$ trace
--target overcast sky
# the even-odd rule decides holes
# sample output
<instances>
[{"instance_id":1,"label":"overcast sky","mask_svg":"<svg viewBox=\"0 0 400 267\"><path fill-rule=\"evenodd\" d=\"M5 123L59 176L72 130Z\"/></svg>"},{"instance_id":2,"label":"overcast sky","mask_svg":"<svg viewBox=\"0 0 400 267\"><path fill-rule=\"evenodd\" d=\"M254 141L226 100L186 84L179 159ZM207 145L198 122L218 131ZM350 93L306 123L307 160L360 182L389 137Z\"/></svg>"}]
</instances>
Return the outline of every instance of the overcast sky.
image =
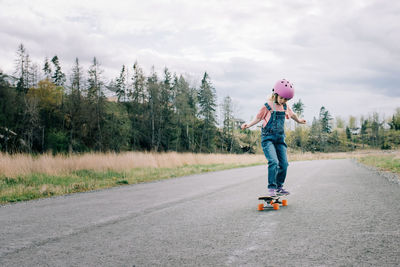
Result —
<instances>
[{"instance_id":1,"label":"overcast sky","mask_svg":"<svg viewBox=\"0 0 400 267\"><path fill-rule=\"evenodd\" d=\"M248 120L254 117L269 95L274 84L278 79L285 78L293 82L296 90L291 105L301 99L305 106L305 118L310 122L317 116L322 105L335 117L339 116L347 120L349 116L367 116L377 112L389 118L400 104L400 1L368 0L306 0L296 1L248 0L244 1L204 0L181 1L177 0L114 1L0 0L0 69L12 75L18 44L23 43L33 61L42 67L44 58L58 55L64 72L68 74L74 61L77 56L86 70L94 56L98 59L108 80L117 77L123 64L131 67L136 60L148 75L153 64L162 78L162 70L166 65L172 73L185 74L193 85L198 85L205 70L209 73L220 103L225 96L230 95L236 105L236 117Z\"/></svg>"}]
</instances>

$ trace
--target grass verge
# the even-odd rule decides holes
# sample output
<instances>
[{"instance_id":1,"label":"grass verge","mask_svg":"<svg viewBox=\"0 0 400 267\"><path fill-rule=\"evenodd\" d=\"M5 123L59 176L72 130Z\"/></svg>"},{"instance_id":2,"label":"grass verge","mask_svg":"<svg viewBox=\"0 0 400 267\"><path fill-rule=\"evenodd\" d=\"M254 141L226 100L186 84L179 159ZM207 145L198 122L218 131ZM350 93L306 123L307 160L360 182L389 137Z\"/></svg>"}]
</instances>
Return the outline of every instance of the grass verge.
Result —
<instances>
[{"instance_id":1,"label":"grass verge","mask_svg":"<svg viewBox=\"0 0 400 267\"><path fill-rule=\"evenodd\" d=\"M358 161L366 165L375 167L382 171L387 171L395 173L400 176L400 156L395 154L389 154L391 155L368 156L362 157L358 159Z\"/></svg>"},{"instance_id":2,"label":"grass verge","mask_svg":"<svg viewBox=\"0 0 400 267\"><path fill-rule=\"evenodd\" d=\"M16 202L62 195L114 187L120 185L133 184L153 181L194 174L243 167L259 165L258 163L244 164L233 163L231 164L187 165L171 168L136 168L122 171L106 170L108 171L82 170L74 171L64 175L53 175L41 173L35 173L24 175L19 175L15 177L0 176L0 204Z\"/></svg>"}]
</instances>

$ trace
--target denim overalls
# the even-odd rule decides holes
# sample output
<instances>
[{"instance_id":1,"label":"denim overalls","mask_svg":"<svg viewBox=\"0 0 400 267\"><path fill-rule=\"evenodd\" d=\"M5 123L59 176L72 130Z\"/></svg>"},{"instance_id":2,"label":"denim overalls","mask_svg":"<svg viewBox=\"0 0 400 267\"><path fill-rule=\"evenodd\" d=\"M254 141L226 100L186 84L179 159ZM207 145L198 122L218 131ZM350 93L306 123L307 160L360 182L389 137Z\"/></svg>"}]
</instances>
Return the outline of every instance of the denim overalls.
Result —
<instances>
[{"instance_id":1,"label":"denim overalls","mask_svg":"<svg viewBox=\"0 0 400 267\"><path fill-rule=\"evenodd\" d=\"M284 111L276 111L271 108L268 103L265 103L266 108L271 112L271 116L266 126L262 128L261 139L262 148L265 155L268 161L268 189L274 189L281 188L285 181L287 170L288 164L286 152L287 150L287 146L285 142L284 126L285 118L285 112L287 108L286 104L284 104Z\"/></svg>"}]
</instances>

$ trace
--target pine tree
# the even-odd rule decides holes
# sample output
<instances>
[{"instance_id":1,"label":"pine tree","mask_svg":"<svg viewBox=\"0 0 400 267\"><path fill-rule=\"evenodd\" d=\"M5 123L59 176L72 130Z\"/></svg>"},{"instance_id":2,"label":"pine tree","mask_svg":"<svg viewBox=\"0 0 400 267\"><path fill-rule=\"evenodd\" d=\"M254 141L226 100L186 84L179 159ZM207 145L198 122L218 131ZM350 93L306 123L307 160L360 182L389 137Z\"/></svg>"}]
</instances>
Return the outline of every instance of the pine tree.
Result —
<instances>
[{"instance_id":1,"label":"pine tree","mask_svg":"<svg viewBox=\"0 0 400 267\"><path fill-rule=\"evenodd\" d=\"M226 96L224 99L222 106L223 118L222 140L221 145L225 144L226 146L226 150L230 152L232 152L233 145L234 139L233 132L234 128L234 124L233 107L232 100L230 96ZM220 150L223 150L222 146Z\"/></svg>"},{"instance_id":2,"label":"pine tree","mask_svg":"<svg viewBox=\"0 0 400 267\"><path fill-rule=\"evenodd\" d=\"M116 90L115 92L118 98L118 102L120 102L122 98L125 103L126 99L126 69L125 65L123 65L119 76L116 80Z\"/></svg>"},{"instance_id":3,"label":"pine tree","mask_svg":"<svg viewBox=\"0 0 400 267\"><path fill-rule=\"evenodd\" d=\"M151 149L158 150L158 148L156 145L156 141L158 137L158 132L157 130L159 126L159 122L160 110L160 87L158 83L158 76L154 69L154 65L152 68L150 77L147 78L147 93L149 97L148 109L150 117L151 137Z\"/></svg>"},{"instance_id":4,"label":"pine tree","mask_svg":"<svg viewBox=\"0 0 400 267\"><path fill-rule=\"evenodd\" d=\"M51 75L52 71L51 66L47 57L46 57L44 62L44 66L42 70L43 70L45 77L46 78L50 80L51 79Z\"/></svg>"},{"instance_id":5,"label":"pine tree","mask_svg":"<svg viewBox=\"0 0 400 267\"><path fill-rule=\"evenodd\" d=\"M145 143L150 143L146 140L150 137L146 129L147 125L145 125L145 122L148 118L148 113L146 113L145 107L147 100L146 93L145 95L146 78L141 67L139 65L137 61L133 64L133 71L132 82L128 89L127 95L130 101L128 105L127 103L129 117L131 121L132 127L131 133L130 144L132 149L141 149L145 148ZM147 146L146 149L150 149Z\"/></svg>"},{"instance_id":6,"label":"pine tree","mask_svg":"<svg viewBox=\"0 0 400 267\"><path fill-rule=\"evenodd\" d=\"M77 57L75 60L75 64L72 69L72 73L70 77L70 85L71 91L69 95L67 95L65 103L65 110L66 126L69 131L69 140L68 149L70 153L76 150L80 150L82 144L82 140L85 138L84 133L82 127L85 123L84 112L84 99L82 95L83 83L83 70L79 63L79 59Z\"/></svg>"},{"instance_id":7,"label":"pine tree","mask_svg":"<svg viewBox=\"0 0 400 267\"><path fill-rule=\"evenodd\" d=\"M164 79L160 87L160 111L158 133L158 137L156 146L159 150L161 146L163 150L168 150L171 139L173 139L175 134L174 133L175 125L174 127L173 115L174 89L172 85L172 77L167 67L164 67Z\"/></svg>"},{"instance_id":8,"label":"pine tree","mask_svg":"<svg viewBox=\"0 0 400 267\"><path fill-rule=\"evenodd\" d=\"M88 73L88 100L90 107L88 107L88 122L91 123L91 127L93 130L92 134L94 135L93 138L95 142L95 149L103 150L104 148L102 132L102 125L104 117L105 96L103 92L103 88L104 84L102 77L103 70L101 69L100 64L94 56L92 64L89 68Z\"/></svg>"},{"instance_id":9,"label":"pine tree","mask_svg":"<svg viewBox=\"0 0 400 267\"><path fill-rule=\"evenodd\" d=\"M20 92L27 93L27 92L29 88L29 80L30 72L29 74L30 67L30 63L29 54L27 54L26 50L23 44L20 44L17 51L17 59L15 60L15 64L16 68L14 74L18 79L17 87L16 89Z\"/></svg>"},{"instance_id":10,"label":"pine tree","mask_svg":"<svg viewBox=\"0 0 400 267\"><path fill-rule=\"evenodd\" d=\"M56 54L52 59L51 62L53 63L55 70L52 77L53 83L58 86L64 86L66 80L66 76L61 70L61 68L58 57Z\"/></svg>"},{"instance_id":11,"label":"pine tree","mask_svg":"<svg viewBox=\"0 0 400 267\"><path fill-rule=\"evenodd\" d=\"M328 110L326 110L326 108L322 106L320 110L319 116L319 120L321 125L321 131L324 133L330 133L332 129L331 122L332 118Z\"/></svg>"},{"instance_id":12,"label":"pine tree","mask_svg":"<svg viewBox=\"0 0 400 267\"><path fill-rule=\"evenodd\" d=\"M175 94L174 101L174 108L176 115L176 136L175 151L195 151L195 140L194 133L195 123L197 119L196 114L197 93L196 93L195 89L190 88L189 84L181 74L179 78L175 74L173 85Z\"/></svg>"},{"instance_id":13,"label":"pine tree","mask_svg":"<svg viewBox=\"0 0 400 267\"><path fill-rule=\"evenodd\" d=\"M300 98L298 102L293 104L292 107L293 111L300 117L303 117L303 114L305 106L302 102Z\"/></svg>"},{"instance_id":14,"label":"pine tree","mask_svg":"<svg viewBox=\"0 0 400 267\"><path fill-rule=\"evenodd\" d=\"M400 130L400 108L398 108L397 107L396 112L392 117L392 118L389 124L391 129L396 130L396 131Z\"/></svg>"},{"instance_id":15,"label":"pine tree","mask_svg":"<svg viewBox=\"0 0 400 267\"><path fill-rule=\"evenodd\" d=\"M83 88L83 78L84 80L83 74L83 70L81 66L80 65L79 60L77 57L75 60L75 64L72 70L72 74L70 79L71 83L71 90L73 91L77 90L76 91L80 93Z\"/></svg>"},{"instance_id":16,"label":"pine tree","mask_svg":"<svg viewBox=\"0 0 400 267\"><path fill-rule=\"evenodd\" d=\"M200 139L200 151L204 150L203 149L203 142L204 140L208 152L212 152L214 148L214 139L216 132L216 94L215 89L212 85L209 76L205 71L198 94L199 110L199 117L203 120L202 127L202 131Z\"/></svg>"}]
</instances>

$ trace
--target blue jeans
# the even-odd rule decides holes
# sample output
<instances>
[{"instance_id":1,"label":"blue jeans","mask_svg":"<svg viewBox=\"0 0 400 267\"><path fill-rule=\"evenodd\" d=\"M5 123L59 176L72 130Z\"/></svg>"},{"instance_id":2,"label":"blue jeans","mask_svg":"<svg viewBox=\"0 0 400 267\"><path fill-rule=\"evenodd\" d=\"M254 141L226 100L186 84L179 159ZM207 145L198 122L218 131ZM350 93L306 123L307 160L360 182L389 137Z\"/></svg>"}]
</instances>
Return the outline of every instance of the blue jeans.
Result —
<instances>
[{"instance_id":1,"label":"blue jeans","mask_svg":"<svg viewBox=\"0 0 400 267\"><path fill-rule=\"evenodd\" d=\"M269 134L266 136L262 136L262 148L265 155L268 161L268 188L274 189L282 187L285 181L288 166L287 153L287 146L284 140L285 136L284 134Z\"/></svg>"}]
</instances>

